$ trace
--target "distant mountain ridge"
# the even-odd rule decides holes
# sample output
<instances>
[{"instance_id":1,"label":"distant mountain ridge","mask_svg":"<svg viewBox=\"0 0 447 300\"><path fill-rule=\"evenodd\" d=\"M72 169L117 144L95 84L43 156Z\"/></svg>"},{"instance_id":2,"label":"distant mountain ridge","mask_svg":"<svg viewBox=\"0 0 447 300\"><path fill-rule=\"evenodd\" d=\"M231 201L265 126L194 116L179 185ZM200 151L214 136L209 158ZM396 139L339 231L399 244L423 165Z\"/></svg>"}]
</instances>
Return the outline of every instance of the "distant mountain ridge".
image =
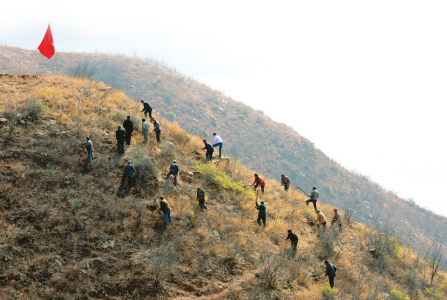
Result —
<instances>
[{"instance_id":1,"label":"distant mountain ridge","mask_svg":"<svg viewBox=\"0 0 447 300\"><path fill-rule=\"evenodd\" d=\"M320 193L320 201L354 210L358 219L365 222L390 220L396 224L396 230L403 236L414 237L419 244L419 249L435 238L438 230L445 230L447 219L406 201L385 190L364 176L350 172L329 158L320 150L314 147L312 142L300 135L290 127L272 120L262 113L207 86L153 62L134 57L92 53L70 53L56 52L57 73L67 74L79 65L84 65L95 72L94 77L123 91L135 100L145 99L163 116L177 122L184 128L207 139L212 139L212 133L216 132L224 139L223 153L233 155L245 164L263 175L277 179L283 173L291 178L293 186L298 185L309 193L312 186L317 186ZM38 51L2 46L0 50L0 73L21 73L52 74L54 70L53 62L40 55ZM253 178L247 178L248 183ZM268 193L268 179L266 189Z\"/></svg>"}]
</instances>

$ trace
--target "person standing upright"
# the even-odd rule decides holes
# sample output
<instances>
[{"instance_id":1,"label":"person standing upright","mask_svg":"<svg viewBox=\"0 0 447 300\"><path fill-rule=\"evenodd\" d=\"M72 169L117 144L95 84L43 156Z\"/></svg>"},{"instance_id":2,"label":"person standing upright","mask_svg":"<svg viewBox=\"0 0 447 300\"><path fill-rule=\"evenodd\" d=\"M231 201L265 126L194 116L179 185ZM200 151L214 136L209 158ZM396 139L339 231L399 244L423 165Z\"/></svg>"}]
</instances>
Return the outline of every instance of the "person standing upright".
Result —
<instances>
[{"instance_id":1,"label":"person standing upright","mask_svg":"<svg viewBox=\"0 0 447 300\"><path fill-rule=\"evenodd\" d=\"M174 184L176 187L178 183L177 181L178 171L179 173L179 168L176 162L176 160L173 160L173 162L170 167L170 169L168 173L166 179L168 184L170 177L170 175L173 175L174 179Z\"/></svg>"},{"instance_id":2,"label":"person standing upright","mask_svg":"<svg viewBox=\"0 0 447 300\"><path fill-rule=\"evenodd\" d=\"M141 99L141 103L143 104L143 108L142 113L143 111L146 118L147 116L147 114L149 114L149 118L152 118L152 108L149 104L149 103L144 101L144 100Z\"/></svg>"},{"instance_id":3,"label":"person standing upright","mask_svg":"<svg viewBox=\"0 0 447 300\"><path fill-rule=\"evenodd\" d=\"M265 183L265 182L256 172L254 175L254 181L252 185L254 186L254 190L255 190L259 187L257 186L261 186L261 192L264 193Z\"/></svg>"},{"instance_id":4,"label":"person standing upright","mask_svg":"<svg viewBox=\"0 0 447 300\"><path fill-rule=\"evenodd\" d=\"M148 136L150 131L150 127L148 123L147 124L146 119L142 119L142 131L144 138L144 142L142 143L148 143Z\"/></svg>"},{"instance_id":5,"label":"person standing upright","mask_svg":"<svg viewBox=\"0 0 447 300\"><path fill-rule=\"evenodd\" d=\"M281 177L281 185L284 186L284 190L287 192L289 188L290 184L290 179L286 176L282 174Z\"/></svg>"},{"instance_id":6,"label":"person standing upright","mask_svg":"<svg viewBox=\"0 0 447 300\"><path fill-rule=\"evenodd\" d=\"M317 190L316 191L316 187L313 187L310 197L310 199L306 201L306 205L308 206L310 201L311 203L312 201L315 211L317 210L317 206L316 203L319 196L319 194Z\"/></svg>"},{"instance_id":7,"label":"person standing upright","mask_svg":"<svg viewBox=\"0 0 447 300\"><path fill-rule=\"evenodd\" d=\"M161 142L160 135L161 131L161 127L159 121L155 120L157 119L151 118L151 122L152 122L154 126L154 130L156 134L157 143L160 143Z\"/></svg>"},{"instance_id":8,"label":"person standing upright","mask_svg":"<svg viewBox=\"0 0 447 300\"><path fill-rule=\"evenodd\" d=\"M328 276L329 278L329 283L331 288L335 287L334 286L334 281L336 274L336 267L332 264L325 260L324 263L326 265L326 269L325 276Z\"/></svg>"},{"instance_id":9,"label":"person standing upright","mask_svg":"<svg viewBox=\"0 0 447 300\"><path fill-rule=\"evenodd\" d=\"M197 200L199 203L199 205L202 210L207 209L206 205L205 204L205 193L203 189L199 188L197 188Z\"/></svg>"},{"instance_id":10,"label":"person standing upright","mask_svg":"<svg viewBox=\"0 0 447 300\"><path fill-rule=\"evenodd\" d=\"M258 213L258 218L257 220L259 225L261 225L261 221L263 222L264 228L266 225L266 208L263 200L261 201L259 206L257 200L256 202L256 208L259 212Z\"/></svg>"},{"instance_id":11,"label":"person standing upright","mask_svg":"<svg viewBox=\"0 0 447 300\"><path fill-rule=\"evenodd\" d=\"M88 136L87 138L86 136L86 142L84 144L85 147L88 155L87 158L89 164L92 164L93 154L93 144Z\"/></svg>"},{"instance_id":12,"label":"person standing upright","mask_svg":"<svg viewBox=\"0 0 447 300\"><path fill-rule=\"evenodd\" d=\"M124 153L124 145L126 137L126 132L120 128L122 127L120 126L118 126L118 130L116 132L116 138L118 146L118 155L123 155Z\"/></svg>"},{"instance_id":13,"label":"person standing upright","mask_svg":"<svg viewBox=\"0 0 447 300\"><path fill-rule=\"evenodd\" d=\"M340 232L342 232L342 222L341 215L339 214L337 209L334 209L334 216L332 220L332 225L337 224L338 224Z\"/></svg>"},{"instance_id":14,"label":"person standing upright","mask_svg":"<svg viewBox=\"0 0 447 300\"><path fill-rule=\"evenodd\" d=\"M203 142L205 146L203 149L206 150L206 156L207 160L211 161L212 159L213 154L214 150L213 146L205 140L203 140Z\"/></svg>"},{"instance_id":15,"label":"person standing upright","mask_svg":"<svg viewBox=\"0 0 447 300\"><path fill-rule=\"evenodd\" d=\"M221 137L219 136L215 133L213 133L213 137L214 136L212 144L213 148L219 146L219 158L221 158L221 152L223 144Z\"/></svg>"},{"instance_id":16,"label":"person standing upright","mask_svg":"<svg viewBox=\"0 0 447 300\"><path fill-rule=\"evenodd\" d=\"M123 123L123 126L126 132L126 145L129 146L131 142L131 136L133 132L133 122L129 119L131 119L131 116L127 116L127 121L126 119Z\"/></svg>"}]
</instances>

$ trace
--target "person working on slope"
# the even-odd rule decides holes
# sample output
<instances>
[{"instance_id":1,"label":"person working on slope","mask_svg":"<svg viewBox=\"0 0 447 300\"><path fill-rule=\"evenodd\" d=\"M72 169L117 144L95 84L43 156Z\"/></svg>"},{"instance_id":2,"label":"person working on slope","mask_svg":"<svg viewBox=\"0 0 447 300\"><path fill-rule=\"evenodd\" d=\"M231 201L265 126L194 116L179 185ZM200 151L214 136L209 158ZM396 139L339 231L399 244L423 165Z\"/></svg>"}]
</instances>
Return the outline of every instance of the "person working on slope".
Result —
<instances>
[{"instance_id":1,"label":"person working on slope","mask_svg":"<svg viewBox=\"0 0 447 300\"><path fill-rule=\"evenodd\" d=\"M221 158L221 152L223 144L221 137L219 136L215 133L213 133L214 139L213 137L213 142L212 144L213 148L219 146L219 158Z\"/></svg>"},{"instance_id":2,"label":"person working on slope","mask_svg":"<svg viewBox=\"0 0 447 300\"><path fill-rule=\"evenodd\" d=\"M118 126L118 130L116 132L116 137L118 148L118 155L123 155L124 153L124 145L126 138L126 132L120 128L122 127L120 126Z\"/></svg>"},{"instance_id":3,"label":"person working on slope","mask_svg":"<svg viewBox=\"0 0 447 300\"><path fill-rule=\"evenodd\" d=\"M136 171L134 167L131 163L131 160L128 160L127 164L124 169L123 180L122 179L122 184L124 184L125 180L128 179L128 185L129 189L132 185L134 171L135 173Z\"/></svg>"},{"instance_id":4,"label":"person working on slope","mask_svg":"<svg viewBox=\"0 0 447 300\"><path fill-rule=\"evenodd\" d=\"M203 149L206 150L206 156L207 160L211 161L212 159L213 154L214 150L213 146L205 140L203 140L203 142L205 146Z\"/></svg>"},{"instance_id":5,"label":"person working on slope","mask_svg":"<svg viewBox=\"0 0 447 300\"><path fill-rule=\"evenodd\" d=\"M310 197L310 199L306 201L306 205L308 206L310 201L311 203L312 201L315 211L317 210L317 206L316 203L319 196L319 194L317 190L316 191L316 187L313 187Z\"/></svg>"},{"instance_id":6,"label":"person working on slope","mask_svg":"<svg viewBox=\"0 0 447 300\"><path fill-rule=\"evenodd\" d=\"M143 103L143 108L142 113L143 111L146 118L147 116L147 114L149 114L149 118L152 118L151 112L152 114L152 108L148 103L141 99L141 103Z\"/></svg>"},{"instance_id":7,"label":"person working on slope","mask_svg":"<svg viewBox=\"0 0 447 300\"><path fill-rule=\"evenodd\" d=\"M179 168L176 162L176 160L173 160L173 162L170 167L170 169L168 173L166 178L167 182L168 183L169 183L170 175L173 175L174 179L174 185L177 186L178 182L177 183L177 178L179 170Z\"/></svg>"},{"instance_id":8,"label":"person working on slope","mask_svg":"<svg viewBox=\"0 0 447 300\"><path fill-rule=\"evenodd\" d=\"M329 278L329 283L331 288L335 287L334 286L334 280L336 275L336 271L337 269L334 265L330 263L326 260L325 259L324 263L326 266L325 276L328 276Z\"/></svg>"},{"instance_id":9,"label":"person working on slope","mask_svg":"<svg viewBox=\"0 0 447 300\"><path fill-rule=\"evenodd\" d=\"M86 150L88 155L87 158L89 164L92 164L93 154L93 144L88 136L87 138L86 136L86 142L84 144Z\"/></svg>"},{"instance_id":10,"label":"person working on slope","mask_svg":"<svg viewBox=\"0 0 447 300\"><path fill-rule=\"evenodd\" d=\"M266 225L266 209L265 202L263 201L259 202L262 204L258 205L258 203L256 200L256 208L259 212L258 211L258 216L257 220L259 225L261 225L261 221L263 222L264 228Z\"/></svg>"},{"instance_id":11,"label":"person working on slope","mask_svg":"<svg viewBox=\"0 0 447 300\"><path fill-rule=\"evenodd\" d=\"M289 229L287 238L285 238L285 240L289 239L291 243L291 256L294 257L296 253L297 249L298 237L295 233L293 233L291 229Z\"/></svg>"},{"instance_id":12,"label":"person working on slope","mask_svg":"<svg viewBox=\"0 0 447 300\"><path fill-rule=\"evenodd\" d=\"M281 177L281 185L284 186L284 190L287 192L289 188L290 184L290 179L286 176L282 174Z\"/></svg>"},{"instance_id":13,"label":"person working on slope","mask_svg":"<svg viewBox=\"0 0 447 300\"><path fill-rule=\"evenodd\" d=\"M332 220L332 225L337 224L338 224L340 232L342 232L342 224L341 215L339 214L337 209L334 209L334 216Z\"/></svg>"},{"instance_id":14,"label":"person working on slope","mask_svg":"<svg viewBox=\"0 0 447 300\"><path fill-rule=\"evenodd\" d=\"M264 193L265 181L259 176L255 172L254 177L254 181L252 185L254 186L254 190L256 190L258 186L261 186L261 192Z\"/></svg>"},{"instance_id":15,"label":"person working on slope","mask_svg":"<svg viewBox=\"0 0 447 300\"><path fill-rule=\"evenodd\" d=\"M316 210L317 216L317 218L315 222L317 223L317 226L319 229L320 225L324 227L326 227L327 221L326 217L325 216L320 210Z\"/></svg>"},{"instance_id":16,"label":"person working on slope","mask_svg":"<svg viewBox=\"0 0 447 300\"><path fill-rule=\"evenodd\" d=\"M205 204L205 193L203 189L199 188L197 188L197 200L199 203L199 205L202 210L207 209L206 205Z\"/></svg>"},{"instance_id":17,"label":"person working on slope","mask_svg":"<svg viewBox=\"0 0 447 300\"><path fill-rule=\"evenodd\" d=\"M131 141L131 136L133 132L133 124L131 120L131 116L127 116L127 121L126 119L123 123L123 126L126 132L126 145L129 146Z\"/></svg>"},{"instance_id":18,"label":"person working on slope","mask_svg":"<svg viewBox=\"0 0 447 300\"><path fill-rule=\"evenodd\" d=\"M142 119L142 131L144 138L144 142L143 142L144 144L148 143L148 136L150 131L150 127L148 123L147 124L146 119Z\"/></svg>"},{"instance_id":19,"label":"person working on slope","mask_svg":"<svg viewBox=\"0 0 447 300\"><path fill-rule=\"evenodd\" d=\"M157 203L158 203L160 209L163 213L163 219L165 228L166 227L169 220L170 224L172 221L170 213L171 211L169 203L168 203L166 199L165 201L163 196L160 196L161 201L159 203L157 199Z\"/></svg>"},{"instance_id":20,"label":"person working on slope","mask_svg":"<svg viewBox=\"0 0 447 300\"><path fill-rule=\"evenodd\" d=\"M161 141L160 137L161 129L159 121L155 120L157 119L151 118L151 122L152 122L154 126L154 130L156 134L157 143L160 143Z\"/></svg>"}]
</instances>

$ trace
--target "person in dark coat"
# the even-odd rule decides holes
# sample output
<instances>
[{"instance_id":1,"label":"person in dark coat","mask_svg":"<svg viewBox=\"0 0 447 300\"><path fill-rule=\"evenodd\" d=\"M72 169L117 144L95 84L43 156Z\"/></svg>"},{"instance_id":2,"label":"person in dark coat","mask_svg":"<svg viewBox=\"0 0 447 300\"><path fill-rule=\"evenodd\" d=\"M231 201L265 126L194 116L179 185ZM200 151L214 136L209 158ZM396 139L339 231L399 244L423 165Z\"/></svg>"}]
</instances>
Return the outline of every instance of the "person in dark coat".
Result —
<instances>
[{"instance_id":1,"label":"person in dark coat","mask_svg":"<svg viewBox=\"0 0 447 300\"><path fill-rule=\"evenodd\" d=\"M125 180L128 179L128 184L129 188L131 187L133 179L133 175L136 171L134 167L131 163L131 160L128 160L127 164L124 169L123 180L122 179L122 184L124 184Z\"/></svg>"},{"instance_id":2,"label":"person in dark coat","mask_svg":"<svg viewBox=\"0 0 447 300\"><path fill-rule=\"evenodd\" d=\"M168 173L166 179L168 183L171 175L173 175L174 179L174 185L176 186L178 182L177 183L177 178L179 170L179 168L175 160L174 160L170 167L170 169Z\"/></svg>"},{"instance_id":3,"label":"person in dark coat","mask_svg":"<svg viewBox=\"0 0 447 300\"><path fill-rule=\"evenodd\" d=\"M294 257L296 253L297 249L298 237L295 233L293 233L291 229L289 229L287 238L285 238L285 240L289 239L291 243L291 256Z\"/></svg>"},{"instance_id":4,"label":"person in dark coat","mask_svg":"<svg viewBox=\"0 0 447 300\"><path fill-rule=\"evenodd\" d=\"M161 142L160 135L161 131L161 127L159 121L155 120L157 119L151 118L151 122L152 122L154 126L154 130L156 134L157 143L160 143Z\"/></svg>"},{"instance_id":5,"label":"person in dark coat","mask_svg":"<svg viewBox=\"0 0 447 300\"><path fill-rule=\"evenodd\" d=\"M127 116L127 121L126 119L123 123L123 126L126 132L126 145L130 145L131 140L131 136L133 132L133 124L131 120L131 116Z\"/></svg>"},{"instance_id":6,"label":"person in dark coat","mask_svg":"<svg viewBox=\"0 0 447 300\"><path fill-rule=\"evenodd\" d=\"M89 164L92 164L93 154L93 144L88 136L87 138L86 136L86 142L84 144L85 147L88 155L87 158Z\"/></svg>"},{"instance_id":7,"label":"person in dark coat","mask_svg":"<svg viewBox=\"0 0 447 300\"><path fill-rule=\"evenodd\" d=\"M328 276L329 280L330 287L333 288L334 286L334 281L336 274L336 268L333 264L329 263L327 260L323 263L326 265L326 269L325 276Z\"/></svg>"},{"instance_id":8,"label":"person in dark coat","mask_svg":"<svg viewBox=\"0 0 447 300\"><path fill-rule=\"evenodd\" d=\"M199 205L202 210L207 209L206 205L205 204L205 193L203 189L199 188L197 188L197 200L199 203Z\"/></svg>"},{"instance_id":9,"label":"person in dark coat","mask_svg":"<svg viewBox=\"0 0 447 300\"><path fill-rule=\"evenodd\" d=\"M143 111L146 118L148 113L149 114L149 118L152 118L151 112L152 114L152 107L148 104L150 103L143 101L145 100L141 100L142 105L143 103L143 108L142 113Z\"/></svg>"},{"instance_id":10,"label":"person in dark coat","mask_svg":"<svg viewBox=\"0 0 447 300\"><path fill-rule=\"evenodd\" d=\"M121 130L121 126L118 126L118 130L116 132L116 138L118 146L118 155L123 155L124 153L124 145L126 138L126 133L122 128Z\"/></svg>"},{"instance_id":11,"label":"person in dark coat","mask_svg":"<svg viewBox=\"0 0 447 300\"><path fill-rule=\"evenodd\" d=\"M206 158L211 161L212 159L213 154L214 150L213 146L205 140L203 140L203 142L205 146L203 149L206 150Z\"/></svg>"},{"instance_id":12,"label":"person in dark coat","mask_svg":"<svg viewBox=\"0 0 447 300\"><path fill-rule=\"evenodd\" d=\"M258 213L258 218L257 220L259 225L261 225L261 221L262 221L265 228L266 224L266 208L264 202L265 201L260 201L261 205L258 205L258 203L256 200L256 208L259 212Z\"/></svg>"}]
</instances>

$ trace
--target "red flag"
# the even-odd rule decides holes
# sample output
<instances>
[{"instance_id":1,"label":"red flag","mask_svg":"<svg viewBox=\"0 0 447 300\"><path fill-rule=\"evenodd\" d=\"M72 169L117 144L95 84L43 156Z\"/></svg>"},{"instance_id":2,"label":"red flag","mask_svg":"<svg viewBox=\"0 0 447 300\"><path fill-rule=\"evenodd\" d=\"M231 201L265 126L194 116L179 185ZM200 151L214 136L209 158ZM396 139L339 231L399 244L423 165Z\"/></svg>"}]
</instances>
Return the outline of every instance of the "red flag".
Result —
<instances>
[{"instance_id":1,"label":"red flag","mask_svg":"<svg viewBox=\"0 0 447 300\"><path fill-rule=\"evenodd\" d=\"M54 55L55 51L55 49L53 43L53 39L50 26L49 24L48 27L44 37L41 43L38 48L42 55L43 55L49 59Z\"/></svg>"}]
</instances>

